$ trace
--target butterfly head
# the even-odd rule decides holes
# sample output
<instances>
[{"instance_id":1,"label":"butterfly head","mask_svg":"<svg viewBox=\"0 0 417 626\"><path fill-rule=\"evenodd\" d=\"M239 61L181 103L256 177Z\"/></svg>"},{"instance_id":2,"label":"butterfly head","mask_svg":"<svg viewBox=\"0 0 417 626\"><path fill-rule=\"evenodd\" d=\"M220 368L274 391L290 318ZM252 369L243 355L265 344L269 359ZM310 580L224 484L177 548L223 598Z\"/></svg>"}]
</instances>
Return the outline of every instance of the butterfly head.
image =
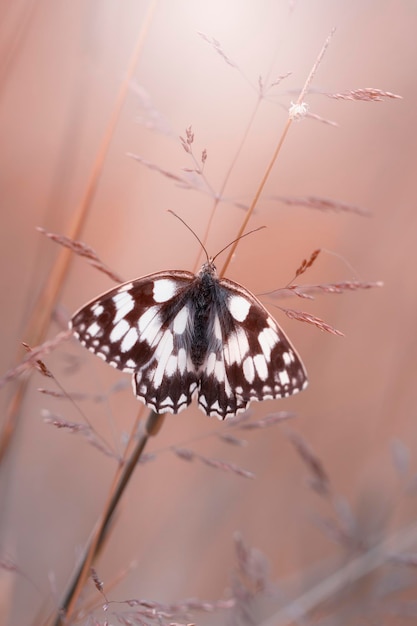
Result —
<instances>
[{"instance_id":1,"label":"butterfly head","mask_svg":"<svg viewBox=\"0 0 417 626\"><path fill-rule=\"evenodd\" d=\"M202 266L198 274L199 278L200 277L204 275L206 276L208 275L214 278L217 278L217 270L213 258L208 258L208 259Z\"/></svg>"}]
</instances>

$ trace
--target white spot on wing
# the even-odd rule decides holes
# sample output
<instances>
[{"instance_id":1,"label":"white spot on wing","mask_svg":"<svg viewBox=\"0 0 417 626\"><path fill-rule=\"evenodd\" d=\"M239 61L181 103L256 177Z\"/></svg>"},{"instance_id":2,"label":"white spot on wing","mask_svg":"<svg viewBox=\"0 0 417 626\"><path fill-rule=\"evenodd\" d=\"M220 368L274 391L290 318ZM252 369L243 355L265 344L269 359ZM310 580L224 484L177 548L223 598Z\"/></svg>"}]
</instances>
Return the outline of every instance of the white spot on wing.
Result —
<instances>
[{"instance_id":1,"label":"white spot on wing","mask_svg":"<svg viewBox=\"0 0 417 626\"><path fill-rule=\"evenodd\" d=\"M187 356L186 352L184 348L180 348L178 352L177 358L178 364L178 369L181 374L183 374L186 368L187 360Z\"/></svg>"},{"instance_id":2,"label":"white spot on wing","mask_svg":"<svg viewBox=\"0 0 417 626\"><path fill-rule=\"evenodd\" d=\"M185 404L187 404L188 400L187 396L185 394L181 394L180 398L179 396L178 404L179 406Z\"/></svg>"},{"instance_id":3,"label":"white spot on wing","mask_svg":"<svg viewBox=\"0 0 417 626\"><path fill-rule=\"evenodd\" d=\"M114 343L115 342L120 341L125 334L126 334L130 327L129 323L126 320L122 319L114 327L110 335L110 341Z\"/></svg>"},{"instance_id":4,"label":"white spot on wing","mask_svg":"<svg viewBox=\"0 0 417 626\"><path fill-rule=\"evenodd\" d=\"M218 340L222 340L222 334L221 327L218 315L216 313L214 321L214 328L213 328L215 336Z\"/></svg>"},{"instance_id":5,"label":"white spot on wing","mask_svg":"<svg viewBox=\"0 0 417 626\"><path fill-rule=\"evenodd\" d=\"M138 339L138 334L136 328L133 327L132 326L123 339L122 343L121 344L120 349L123 353L128 351L134 346Z\"/></svg>"},{"instance_id":6,"label":"white spot on wing","mask_svg":"<svg viewBox=\"0 0 417 626\"><path fill-rule=\"evenodd\" d=\"M225 347L224 352L227 364L230 365L234 363L240 364L242 360L249 350L249 345L248 340L244 329L238 328L235 333L231 334L229 338Z\"/></svg>"},{"instance_id":7,"label":"white spot on wing","mask_svg":"<svg viewBox=\"0 0 417 626\"><path fill-rule=\"evenodd\" d=\"M175 281L168 279L160 279L154 281L153 293L154 299L157 303L165 302L172 298L176 294L176 290Z\"/></svg>"},{"instance_id":8,"label":"white spot on wing","mask_svg":"<svg viewBox=\"0 0 417 626\"><path fill-rule=\"evenodd\" d=\"M223 382L225 379L225 369L224 362L221 360L217 360L215 365L214 372L216 378L219 382Z\"/></svg>"},{"instance_id":9,"label":"white spot on wing","mask_svg":"<svg viewBox=\"0 0 417 626\"><path fill-rule=\"evenodd\" d=\"M178 367L178 361L176 356L172 354L171 355L167 361L164 374L165 376L172 377L173 375L176 371Z\"/></svg>"},{"instance_id":10,"label":"white spot on wing","mask_svg":"<svg viewBox=\"0 0 417 626\"><path fill-rule=\"evenodd\" d=\"M285 370L283 370L279 372L279 379L281 383L282 386L285 386L289 384L290 380L288 374Z\"/></svg>"},{"instance_id":11,"label":"white spot on wing","mask_svg":"<svg viewBox=\"0 0 417 626\"><path fill-rule=\"evenodd\" d=\"M158 307L152 307L145 311L141 316L138 321L138 327L139 335L141 339L145 339L151 346L160 331L161 327L160 319L158 313Z\"/></svg>"},{"instance_id":12,"label":"white spot on wing","mask_svg":"<svg viewBox=\"0 0 417 626\"><path fill-rule=\"evenodd\" d=\"M86 332L91 336L89 337L95 337L101 329L100 325L95 322L93 322L88 328Z\"/></svg>"},{"instance_id":13,"label":"white spot on wing","mask_svg":"<svg viewBox=\"0 0 417 626\"><path fill-rule=\"evenodd\" d=\"M254 365L252 357L249 356L244 360L243 365L243 369L244 375L247 381L250 385L253 381L255 376L255 372Z\"/></svg>"},{"instance_id":14,"label":"white spot on wing","mask_svg":"<svg viewBox=\"0 0 417 626\"><path fill-rule=\"evenodd\" d=\"M184 332L187 325L187 322L189 318L188 309L185 305L178 313L175 318L174 320L173 327L174 332L178 334L182 334Z\"/></svg>"},{"instance_id":15,"label":"white spot on wing","mask_svg":"<svg viewBox=\"0 0 417 626\"><path fill-rule=\"evenodd\" d=\"M173 349L173 336L171 331L165 330L159 342L155 351L155 358L158 364L154 374L153 383L156 389L160 386L165 374L166 369L168 361L172 353Z\"/></svg>"},{"instance_id":16,"label":"white spot on wing","mask_svg":"<svg viewBox=\"0 0 417 626\"><path fill-rule=\"evenodd\" d=\"M259 333L258 340L260 344L266 359L270 362L271 351L274 346L279 342L279 338L275 331L271 328L265 328Z\"/></svg>"},{"instance_id":17,"label":"white spot on wing","mask_svg":"<svg viewBox=\"0 0 417 626\"><path fill-rule=\"evenodd\" d=\"M233 295L228 301L227 305L231 314L236 321L243 322L246 318L248 314L251 304L248 300L243 297L239 295Z\"/></svg>"},{"instance_id":18,"label":"white spot on wing","mask_svg":"<svg viewBox=\"0 0 417 626\"><path fill-rule=\"evenodd\" d=\"M253 358L253 362L255 366L256 371L258 375L261 380L265 380L268 376L268 370L265 358L263 355L259 354Z\"/></svg>"},{"instance_id":19,"label":"white spot on wing","mask_svg":"<svg viewBox=\"0 0 417 626\"><path fill-rule=\"evenodd\" d=\"M117 294L113 297L113 303L116 308L117 312L112 323L116 324L125 317L127 316L130 311L132 311L135 305L134 301L131 295L125 291Z\"/></svg>"},{"instance_id":20,"label":"white spot on wing","mask_svg":"<svg viewBox=\"0 0 417 626\"><path fill-rule=\"evenodd\" d=\"M99 302L92 307L92 313L97 317L99 316L103 313L104 309L104 308Z\"/></svg>"},{"instance_id":21,"label":"white spot on wing","mask_svg":"<svg viewBox=\"0 0 417 626\"><path fill-rule=\"evenodd\" d=\"M162 402L157 410L161 413L165 413L167 412L173 414L174 412L174 408L172 405L172 401L170 406L165 406ZM155 411L157 407L155 404L152 404L152 405ZM169 401L171 400L167 398L164 402Z\"/></svg>"}]
</instances>

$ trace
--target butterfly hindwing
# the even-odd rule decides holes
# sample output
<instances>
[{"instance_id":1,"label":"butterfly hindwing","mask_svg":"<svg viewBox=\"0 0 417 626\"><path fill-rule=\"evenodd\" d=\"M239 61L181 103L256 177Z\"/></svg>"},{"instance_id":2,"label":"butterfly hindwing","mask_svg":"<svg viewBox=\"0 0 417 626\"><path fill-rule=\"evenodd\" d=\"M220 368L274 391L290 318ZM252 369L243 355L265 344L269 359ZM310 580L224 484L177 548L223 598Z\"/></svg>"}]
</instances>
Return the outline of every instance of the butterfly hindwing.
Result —
<instances>
[{"instance_id":1,"label":"butterfly hindwing","mask_svg":"<svg viewBox=\"0 0 417 626\"><path fill-rule=\"evenodd\" d=\"M167 302L160 309L158 314L161 321L160 329L156 334L152 333L150 344L151 355L147 362L136 370L133 377L135 394L156 412L165 412L178 413L191 403L193 394L198 385L198 378L196 369L190 357L191 353L192 323L192 308L188 296L188 288L182 295L177 297L171 303Z\"/></svg>"}]
</instances>

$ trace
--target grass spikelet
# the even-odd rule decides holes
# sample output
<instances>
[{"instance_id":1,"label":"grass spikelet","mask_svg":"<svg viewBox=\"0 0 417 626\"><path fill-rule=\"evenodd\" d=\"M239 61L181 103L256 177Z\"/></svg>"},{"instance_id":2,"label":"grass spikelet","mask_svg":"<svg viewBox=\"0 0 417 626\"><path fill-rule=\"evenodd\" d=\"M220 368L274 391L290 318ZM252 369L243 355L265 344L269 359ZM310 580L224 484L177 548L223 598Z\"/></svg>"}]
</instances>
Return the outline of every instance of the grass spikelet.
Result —
<instances>
[{"instance_id":1,"label":"grass spikelet","mask_svg":"<svg viewBox=\"0 0 417 626\"><path fill-rule=\"evenodd\" d=\"M264 429L279 424L295 417L294 413L287 411L280 411L275 413L267 414L266 416L255 421L244 423L242 425L238 426L239 430L251 430Z\"/></svg>"},{"instance_id":2,"label":"grass spikelet","mask_svg":"<svg viewBox=\"0 0 417 626\"><path fill-rule=\"evenodd\" d=\"M302 436L293 431L287 430L286 435L288 439L295 449L306 466L310 473L310 485L319 493L326 494L330 494L330 480L322 462L307 443Z\"/></svg>"},{"instance_id":3,"label":"grass spikelet","mask_svg":"<svg viewBox=\"0 0 417 626\"><path fill-rule=\"evenodd\" d=\"M197 453L188 449L172 447L172 451L180 458L186 461L192 461L196 459L208 466L226 472L230 472L242 477L254 479L255 475L251 472L240 467L235 464L226 461L210 458Z\"/></svg>"},{"instance_id":4,"label":"grass spikelet","mask_svg":"<svg viewBox=\"0 0 417 626\"><path fill-rule=\"evenodd\" d=\"M304 259L296 270L294 280L307 271L307 269L311 268L318 256L321 250L317 249L318 250L314 250L312 254L310 255L309 259Z\"/></svg>"},{"instance_id":5,"label":"grass spikelet","mask_svg":"<svg viewBox=\"0 0 417 626\"><path fill-rule=\"evenodd\" d=\"M219 41L213 37L210 37L199 31L199 36L205 41L210 44L219 56L231 67L238 70L238 65L232 60L226 54L221 45Z\"/></svg>"},{"instance_id":6,"label":"grass spikelet","mask_svg":"<svg viewBox=\"0 0 417 626\"><path fill-rule=\"evenodd\" d=\"M353 213L363 217L371 217L371 212L367 209L343 202L321 197L314 196L298 197L291 197L277 196L272 198L278 200L283 203L290 206L302 206L306 208L339 213L340 212Z\"/></svg>"},{"instance_id":7,"label":"grass spikelet","mask_svg":"<svg viewBox=\"0 0 417 626\"><path fill-rule=\"evenodd\" d=\"M325 94L330 98L341 100L361 101L374 102L379 102L388 99L403 99L400 95L374 88L361 88L363 89L350 90L338 93L331 93Z\"/></svg>"},{"instance_id":8,"label":"grass spikelet","mask_svg":"<svg viewBox=\"0 0 417 626\"><path fill-rule=\"evenodd\" d=\"M292 309L285 308L279 307L290 319L294 319L298 321L307 323L313 325L321 330L337 336L345 336L342 332L337 329L316 316L304 311L300 311Z\"/></svg>"},{"instance_id":9,"label":"grass spikelet","mask_svg":"<svg viewBox=\"0 0 417 626\"><path fill-rule=\"evenodd\" d=\"M86 259L90 264L94 268L108 276L112 280L118 283L122 283L123 279L103 263L95 251L89 246L83 242L73 240L69 237L48 232L44 228L38 227L37 230L53 241L70 250L75 254Z\"/></svg>"}]
</instances>

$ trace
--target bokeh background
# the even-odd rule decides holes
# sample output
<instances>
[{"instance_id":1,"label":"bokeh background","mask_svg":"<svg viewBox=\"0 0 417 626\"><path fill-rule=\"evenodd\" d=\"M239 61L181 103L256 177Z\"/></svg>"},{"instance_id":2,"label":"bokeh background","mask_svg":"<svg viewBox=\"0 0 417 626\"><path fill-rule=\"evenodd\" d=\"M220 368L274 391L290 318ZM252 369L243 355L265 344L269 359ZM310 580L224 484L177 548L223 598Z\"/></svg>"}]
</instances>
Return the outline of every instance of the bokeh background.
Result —
<instances>
[{"instance_id":1,"label":"bokeh background","mask_svg":"<svg viewBox=\"0 0 417 626\"><path fill-rule=\"evenodd\" d=\"M325 250L302 281L313 284L352 280L384 282L384 288L278 303L312 313L345 333L344 339L288 319L269 298L266 302L300 352L310 375L310 388L298 397L254 405L252 420L281 409L298 414L286 427L245 433L246 447L229 446L218 438L228 426L206 417L194 407L168 419L149 447L155 459L137 468L96 568L112 600L135 598L172 602L193 596L209 601L230 597L231 574L236 566L234 536L237 531L268 558L271 579L283 589L281 602L295 597L337 571L351 550L320 519L336 519L338 506L358 541L359 550L412 524L417 512L412 480L416 466L416 269L417 261L416 186L416 119L417 5L412 0L220 1L155 1L144 36L142 52L108 151L81 238L125 279L168 268L194 269L200 250L192 235L166 211L173 208L200 235L204 232L213 201L210 194L183 188L128 156L130 152L178 176L194 166L177 138L192 124L196 156L207 149L205 175L215 193L221 187L256 106L258 77L271 81L291 72L261 103L223 194L232 201L221 203L209 233L208 248L213 255L235 237L245 212L232 202L250 203L286 122L288 106L295 99L333 26L337 28L307 97L310 112L334 125L310 117L293 124L250 226L268 226L241 242L226 275L258 294L284 286L314 249ZM137 39L151 5L147 2L20 0L0 5L0 27L1 373L14 365L35 302L59 254L59 247L37 232L36 226L66 234L75 210L83 198ZM14 563L19 571L0 571L0 622L10 625L40 623L57 602L106 498L117 464L84 439L44 423L45 408L71 421L82 420L71 404L41 395L35 389L55 385L34 372L16 430L0 467L0 557ZM116 372L69 341L44 360L66 391L89 396L79 404L99 432L119 454L140 406L129 389L108 393L114 384L130 377ZM327 624L354 623L373 610L401 621L399 602L416 593L415 579L378 570L340 605L327 606ZM71 312L112 285L111 280L75 257L47 337L54 337ZM308 483L308 468L288 440L289 427L309 443L330 477L334 499L318 496ZM370 210L371 218L284 205L275 196L321 196ZM255 473L254 481L175 457L170 446L189 448L209 458L226 460ZM337 101L320 94L367 87L378 88L404 97L380 102ZM275 596L253 606L252 620L234 623L257 623L280 606ZM197 624L230 624L228 612L193 617ZM1 391L2 424L15 389L13 382ZM214 38L237 67L230 66L198 33ZM128 607L115 604L109 613L97 608L99 623ZM90 596L99 606L102 598L91 586Z\"/></svg>"}]
</instances>

